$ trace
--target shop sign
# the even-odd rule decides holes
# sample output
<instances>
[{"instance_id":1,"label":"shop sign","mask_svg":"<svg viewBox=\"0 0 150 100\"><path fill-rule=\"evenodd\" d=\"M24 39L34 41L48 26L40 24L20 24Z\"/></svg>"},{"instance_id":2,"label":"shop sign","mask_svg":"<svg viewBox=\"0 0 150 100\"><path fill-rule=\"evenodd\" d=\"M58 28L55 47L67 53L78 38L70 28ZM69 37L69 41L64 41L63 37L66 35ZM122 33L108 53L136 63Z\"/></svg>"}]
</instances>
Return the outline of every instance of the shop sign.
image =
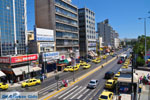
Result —
<instances>
[{"instance_id":1,"label":"shop sign","mask_svg":"<svg viewBox=\"0 0 150 100\"><path fill-rule=\"evenodd\" d=\"M66 59L65 55L61 55L60 58L60 60L65 60Z\"/></svg>"},{"instance_id":2,"label":"shop sign","mask_svg":"<svg viewBox=\"0 0 150 100\"><path fill-rule=\"evenodd\" d=\"M44 29L40 28L36 28L35 35L35 40L38 41L54 41L54 30Z\"/></svg>"},{"instance_id":3,"label":"shop sign","mask_svg":"<svg viewBox=\"0 0 150 100\"><path fill-rule=\"evenodd\" d=\"M10 57L0 57L0 63L10 63Z\"/></svg>"},{"instance_id":4,"label":"shop sign","mask_svg":"<svg viewBox=\"0 0 150 100\"><path fill-rule=\"evenodd\" d=\"M40 47L54 47L54 42L50 43L51 42L40 42Z\"/></svg>"},{"instance_id":5,"label":"shop sign","mask_svg":"<svg viewBox=\"0 0 150 100\"><path fill-rule=\"evenodd\" d=\"M89 43L88 46L96 46L96 43Z\"/></svg>"},{"instance_id":6,"label":"shop sign","mask_svg":"<svg viewBox=\"0 0 150 100\"><path fill-rule=\"evenodd\" d=\"M33 55L29 55L21 56L11 57L11 63L17 63L29 61L36 60L38 59L38 55L36 54L31 54Z\"/></svg>"},{"instance_id":7,"label":"shop sign","mask_svg":"<svg viewBox=\"0 0 150 100\"><path fill-rule=\"evenodd\" d=\"M59 59L59 52L46 52L48 53L43 53L43 61L45 61L52 60Z\"/></svg>"}]
</instances>

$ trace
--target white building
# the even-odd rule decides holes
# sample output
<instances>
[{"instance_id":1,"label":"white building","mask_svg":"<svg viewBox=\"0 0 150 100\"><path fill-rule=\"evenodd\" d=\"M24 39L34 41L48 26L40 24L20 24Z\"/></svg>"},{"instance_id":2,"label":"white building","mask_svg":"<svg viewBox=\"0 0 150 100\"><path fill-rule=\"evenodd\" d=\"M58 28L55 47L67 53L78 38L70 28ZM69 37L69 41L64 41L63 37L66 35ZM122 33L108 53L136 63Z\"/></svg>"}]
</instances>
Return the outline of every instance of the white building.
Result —
<instances>
[{"instance_id":1,"label":"white building","mask_svg":"<svg viewBox=\"0 0 150 100\"><path fill-rule=\"evenodd\" d=\"M119 47L120 43L120 39L116 38L114 38L114 47L117 48Z\"/></svg>"}]
</instances>

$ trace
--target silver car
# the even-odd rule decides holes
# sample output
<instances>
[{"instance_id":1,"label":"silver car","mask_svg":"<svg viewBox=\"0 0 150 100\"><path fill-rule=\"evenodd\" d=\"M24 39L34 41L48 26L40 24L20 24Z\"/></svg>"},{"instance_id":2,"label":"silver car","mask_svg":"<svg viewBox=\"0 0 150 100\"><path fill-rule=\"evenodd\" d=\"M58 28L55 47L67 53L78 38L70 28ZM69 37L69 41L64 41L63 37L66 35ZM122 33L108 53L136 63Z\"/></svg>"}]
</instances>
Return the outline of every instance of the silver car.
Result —
<instances>
[{"instance_id":1,"label":"silver car","mask_svg":"<svg viewBox=\"0 0 150 100\"><path fill-rule=\"evenodd\" d=\"M98 84L98 80L94 79L92 79L88 84L87 88L92 88L92 89L96 88L96 87Z\"/></svg>"}]
</instances>

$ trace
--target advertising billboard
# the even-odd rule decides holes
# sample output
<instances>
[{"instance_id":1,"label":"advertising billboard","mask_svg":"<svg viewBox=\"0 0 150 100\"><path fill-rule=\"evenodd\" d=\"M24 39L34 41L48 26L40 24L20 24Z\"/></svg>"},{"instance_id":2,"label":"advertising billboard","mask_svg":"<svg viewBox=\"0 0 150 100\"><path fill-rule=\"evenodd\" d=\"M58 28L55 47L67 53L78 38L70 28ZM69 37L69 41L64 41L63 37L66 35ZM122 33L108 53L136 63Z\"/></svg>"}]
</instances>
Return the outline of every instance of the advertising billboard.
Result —
<instances>
[{"instance_id":1,"label":"advertising billboard","mask_svg":"<svg viewBox=\"0 0 150 100\"><path fill-rule=\"evenodd\" d=\"M36 60L38 59L38 55L37 54L33 54L31 55L27 55L21 56L11 57L11 63L16 63L29 61Z\"/></svg>"},{"instance_id":2,"label":"advertising billboard","mask_svg":"<svg viewBox=\"0 0 150 100\"><path fill-rule=\"evenodd\" d=\"M38 59L38 54L33 54L31 55L26 55L20 56L16 56L12 57L14 56L10 57L12 56L8 57L0 57L0 63L11 63L9 64L13 63L11 64L16 63L17 63L29 61L36 60Z\"/></svg>"},{"instance_id":3,"label":"advertising billboard","mask_svg":"<svg viewBox=\"0 0 150 100\"><path fill-rule=\"evenodd\" d=\"M35 40L38 41L54 41L54 30L44 29L40 28L36 28L35 33Z\"/></svg>"},{"instance_id":4,"label":"advertising billboard","mask_svg":"<svg viewBox=\"0 0 150 100\"><path fill-rule=\"evenodd\" d=\"M46 52L48 53L43 53L43 61L54 60L59 59L59 52Z\"/></svg>"},{"instance_id":5,"label":"advertising billboard","mask_svg":"<svg viewBox=\"0 0 150 100\"><path fill-rule=\"evenodd\" d=\"M0 57L0 63L10 63L10 57Z\"/></svg>"}]
</instances>

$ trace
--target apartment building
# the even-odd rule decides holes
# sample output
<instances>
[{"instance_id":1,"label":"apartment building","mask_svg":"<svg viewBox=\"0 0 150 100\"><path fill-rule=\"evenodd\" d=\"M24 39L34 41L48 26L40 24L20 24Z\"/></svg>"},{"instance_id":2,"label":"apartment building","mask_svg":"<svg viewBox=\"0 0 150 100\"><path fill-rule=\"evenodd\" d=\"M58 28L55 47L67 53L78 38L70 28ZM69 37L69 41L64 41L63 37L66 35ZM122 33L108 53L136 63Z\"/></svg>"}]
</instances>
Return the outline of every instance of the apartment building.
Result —
<instances>
[{"instance_id":1,"label":"apartment building","mask_svg":"<svg viewBox=\"0 0 150 100\"><path fill-rule=\"evenodd\" d=\"M79 39L78 22L78 11L77 7L72 4L71 5L71 0L35 0L35 9L36 23L36 27L38 28L42 28L55 30L54 34L56 51L58 51L61 53L59 54L64 54L69 53L67 52L71 50L75 51L79 50Z\"/></svg>"},{"instance_id":2,"label":"apartment building","mask_svg":"<svg viewBox=\"0 0 150 100\"><path fill-rule=\"evenodd\" d=\"M87 55L89 53L87 52L94 51L96 52L96 39L95 24L95 13L89 9L87 8L82 8L78 10L79 20L79 28L80 40L80 44L79 42L80 46L80 55L83 56Z\"/></svg>"},{"instance_id":3,"label":"apartment building","mask_svg":"<svg viewBox=\"0 0 150 100\"><path fill-rule=\"evenodd\" d=\"M115 43L117 43L119 38L119 34L114 30L112 30L114 29L110 26L109 21L108 19L104 20L103 22L97 23L97 31L99 35L99 36L103 38L103 45L106 46L110 46L114 48L116 48L116 45L119 45Z\"/></svg>"}]
</instances>

